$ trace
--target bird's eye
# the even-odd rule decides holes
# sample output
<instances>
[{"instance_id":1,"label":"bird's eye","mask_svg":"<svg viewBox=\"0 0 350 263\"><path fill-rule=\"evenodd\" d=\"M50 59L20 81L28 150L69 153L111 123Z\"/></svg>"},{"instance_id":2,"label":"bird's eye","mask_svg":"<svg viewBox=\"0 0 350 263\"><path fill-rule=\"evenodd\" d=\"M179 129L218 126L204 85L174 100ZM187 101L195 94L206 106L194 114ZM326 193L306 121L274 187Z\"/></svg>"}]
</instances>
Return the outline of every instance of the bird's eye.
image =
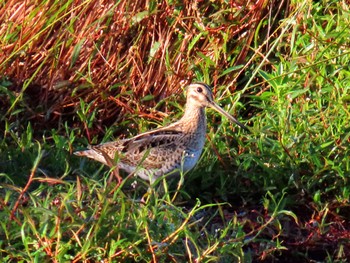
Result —
<instances>
[{"instance_id":1,"label":"bird's eye","mask_svg":"<svg viewBox=\"0 0 350 263\"><path fill-rule=\"evenodd\" d=\"M197 90L197 92L202 93L203 91L204 90L200 87L198 87Z\"/></svg>"}]
</instances>

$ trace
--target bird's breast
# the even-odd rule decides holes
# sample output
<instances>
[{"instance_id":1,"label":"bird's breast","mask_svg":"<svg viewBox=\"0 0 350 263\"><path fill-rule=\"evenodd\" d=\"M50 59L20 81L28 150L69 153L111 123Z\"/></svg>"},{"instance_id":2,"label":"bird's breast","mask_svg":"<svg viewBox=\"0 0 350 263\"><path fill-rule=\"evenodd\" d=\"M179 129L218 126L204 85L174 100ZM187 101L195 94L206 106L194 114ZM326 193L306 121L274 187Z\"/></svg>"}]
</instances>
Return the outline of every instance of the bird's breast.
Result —
<instances>
[{"instance_id":1,"label":"bird's breast","mask_svg":"<svg viewBox=\"0 0 350 263\"><path fill-rule=\"evenodd\" d=\"M199 159L200 155L201 155L202 149L194 151L185 151L184 155L183 170L185 172L191 170L196 164Z\"/></svg>"}]
</instances>

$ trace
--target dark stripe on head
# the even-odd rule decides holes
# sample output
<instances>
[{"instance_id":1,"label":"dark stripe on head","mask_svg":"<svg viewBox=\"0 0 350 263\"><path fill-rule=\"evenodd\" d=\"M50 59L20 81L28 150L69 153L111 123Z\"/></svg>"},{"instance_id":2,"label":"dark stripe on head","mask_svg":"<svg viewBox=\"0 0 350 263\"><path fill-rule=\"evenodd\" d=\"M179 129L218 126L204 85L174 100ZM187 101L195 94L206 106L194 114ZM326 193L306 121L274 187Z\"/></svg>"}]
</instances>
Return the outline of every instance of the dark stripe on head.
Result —
<instances>
[{"instance_id":1,"label":"dark stripe on head","mask_svg":"<svg viewBox=\"0 0 350 263\"><path fill-rule=\"evenodd\" d=\"M203 82L198 81L191 84L197 84L201 85L205 87L211 91L212 91L212 87L207 84Z\"/></svg>"}]
</instances>

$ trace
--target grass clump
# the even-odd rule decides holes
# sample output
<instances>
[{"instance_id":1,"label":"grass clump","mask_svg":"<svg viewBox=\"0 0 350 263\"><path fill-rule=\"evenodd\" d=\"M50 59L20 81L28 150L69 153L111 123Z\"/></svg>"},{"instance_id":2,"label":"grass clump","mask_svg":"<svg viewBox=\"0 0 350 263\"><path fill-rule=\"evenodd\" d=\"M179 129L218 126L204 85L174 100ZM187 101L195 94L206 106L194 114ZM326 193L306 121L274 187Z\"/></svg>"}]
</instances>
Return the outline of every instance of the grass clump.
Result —
<instances>
[{"instance_id":1,"label":"grass clump","mask_svg":"<svg viewBox=\"0 0 350 263\"><path fill-rule=\"evenodd\" d=\"M0 18L4 26L0 29L2 53L0 57L0 130L3 135L0 141L0 255L5 261L140 262L268 262L274 261L293 262L342 262L350 256L349 231L349 116L349 54L348 50L349 11L345 1L318 2L298 1L287 2L259 1L255 3L207 2L196 3L167 1L143 1L93 2L25 2L8 1L2 5L3 12ZM149 186L135 177L125 181L121 187L110 181L110 171L96 163L72 156L73 150L80 147L138 133L170 122L180 116L184 100L176 95L182 85L193 79L204 81L213 85L217 100L227 111L233 112L252 129L251 135L208 112L208 142L197 168L185 176L183 187L166 186L163 195L154 188L143 202L139 199ZM139 183L136 189L132 188L134 179Z\"/></svg>"}]
</instances>

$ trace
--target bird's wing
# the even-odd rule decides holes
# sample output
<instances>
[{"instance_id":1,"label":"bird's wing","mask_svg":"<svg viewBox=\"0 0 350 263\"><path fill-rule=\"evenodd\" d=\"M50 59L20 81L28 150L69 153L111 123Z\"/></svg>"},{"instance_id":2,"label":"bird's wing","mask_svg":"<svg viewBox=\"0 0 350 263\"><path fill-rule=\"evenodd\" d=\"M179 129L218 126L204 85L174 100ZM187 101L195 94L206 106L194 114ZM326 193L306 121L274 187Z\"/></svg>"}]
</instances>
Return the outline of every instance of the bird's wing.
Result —
<instances>
[{"instance_id":1,"label":"bird's wing","mask_svg":"<svg viewBox=\"0 0 350 263\"><path fill-rule=\"evenodd\" d=\"M168 130L158 129L138 135L130 139L124 141L120 146L123 146L122 152L142 152L151 148L165 147L175 142L183 137L183 132L174 130Z\"/></svg>"},{"instance_id":2,"label":"bird's wing","mask_svg":"<svg viewBox=\"0 0 350 263\"><path fill-rule=\"evenodd\" d=\"M141 134L123 142L120 146L122 147L121 152L121 161L124 163L135 166L140 165L148 169L158 169L164 166L165 163L170 166L181 161L181 157L182 153L185 149L184 141L185 137L184 133L180 131L167 129L160 129Z\"/></svg>"}]
</instances>

